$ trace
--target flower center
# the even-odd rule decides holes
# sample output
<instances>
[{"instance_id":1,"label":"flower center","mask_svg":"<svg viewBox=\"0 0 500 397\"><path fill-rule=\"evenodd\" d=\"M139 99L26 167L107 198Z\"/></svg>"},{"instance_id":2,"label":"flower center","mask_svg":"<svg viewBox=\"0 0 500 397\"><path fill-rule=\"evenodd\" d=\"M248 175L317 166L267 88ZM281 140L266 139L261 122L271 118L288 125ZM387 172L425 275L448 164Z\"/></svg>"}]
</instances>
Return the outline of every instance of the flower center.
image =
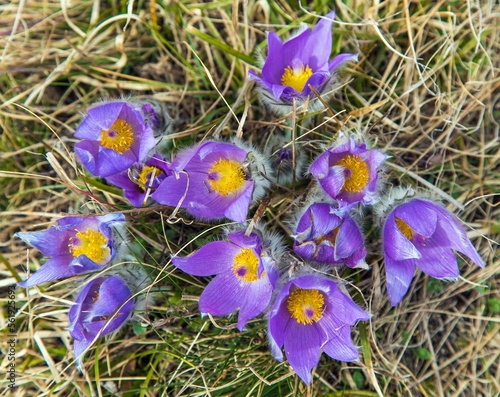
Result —
<instances>
[{"instance_id":1,"label":"flower center","mask_svg":"<svg viewBox=\"0 0 500 397\"><path fill-rule=\"evenodd\" d=\"M109 247L107 246L108 240L101 232L89 228L84 231L78 231L76 234L76 243L70 242L69 247L70 253L75 257L82 255L86 256L95 263L102 264L109 257L110 253Z\"/></svg>"},{"instance_id":2,"label":"flower center","mask_svg":"<svg viewBox=\"0 0 500 397\"><path fill-rule=\"evenodd\" d=\"M326 234L319 237L315 239L316 244L319 245L325 241L325 240L331 242L332 245L335 246L336 240L339 230L340 226L338 226Z\"/></svg>"},{"instance_id":3,"label":"flower center","mask_svg":"<svg viewBox=\"0 0 500 397\"><path fill-rule=\"evenodd\" d=\"M140 188L144 191L151 186L152 179L159 175L163 172L160 168L153 166L144 166L141 171L139 175L137 180L139 185L140 185Z\"/></svg>"},{"instance_id":4,"label":"flower center","mask_svg":"<svg viewBox=\"0 0 500 397\"><path fill-rule=\"evenodd\" d=\"M238 279L243 280L248 283L256 281L259 279L258 274L258 266L259 262L258 258L255 253L251 249L247 248L243 248L234 258L234 262L232 266L233 272Z\"/></svg>"},{"instance_id":5,"label":"flower center","mask_svg":"<svg viewBox=\"0 0 500 397\"><path fill-rule=\"evenodd\" d=\"M358 193L368 184L369 180L369 175L368 164L360 156L356 155L347 155L337 162L336 165L342 166L349 171L348 175L346 177L345 182L343 186L343 190L353 193Z\"/></svg>"},{"instance_id":6,"label":"flower center","mask_svg":"<svg viewBox=\"0 0 500 397\"><path fill-rule=\"evenodd\" d=\"M313 73L311 68L306 65L305 66L301 66L301 68L297 70L293 69L289 66L286 67L283 74L281 78L281 85L288 86L294 89L298 92L302 92L306 83L309 78Z\"/></svg>"},{"instance_id":7,"label":"flower center","mask_svg":"<svg viewBox=\"0 0 500 397\"><path fill-rule=\"evenodd\" d=\"M397 226L400 231L408 240L412 240L412 239L414 235L414 230L405 222L400 218L399 217L395 217L395 222Z\"/></svg>"},{"instance_id":8,"label":"flower center","mask_svg":"<svg viewBox=\"0 0 500 397\"><path fill-rule=\"evenodd\" d=\"M287 300L287 307L291 315L298 323L306 325L307 324L311 324L321 319L324 311L324 295L318 289L306 289L296 288L289 296Z\"/></svg>"},{"instance_id":9,"label":"flower center","mask_svg":"<svg viewBox=\"0 0 500 397\"><path fill-rule=\"evenodd\" d=\"M236 192L243 184L246 176L242 167L241 164L234 160L224 159L220 159L214 162L209 170L209 179L208 181L212 189L220 195L225 196Z\"/></svg>"},{"instance_id":10,"label":"flower center","mask_svg":"<svg viewBox=\"0 0 500 397\"><path fill-rule=\"evenodd\" d=\"M112 125L108 130L101 130L100 142L103 147L110 149L120 154L130 149L131 146L134 141L132 126L124 120L118 118Z\"/></svg>"}]
</instances>

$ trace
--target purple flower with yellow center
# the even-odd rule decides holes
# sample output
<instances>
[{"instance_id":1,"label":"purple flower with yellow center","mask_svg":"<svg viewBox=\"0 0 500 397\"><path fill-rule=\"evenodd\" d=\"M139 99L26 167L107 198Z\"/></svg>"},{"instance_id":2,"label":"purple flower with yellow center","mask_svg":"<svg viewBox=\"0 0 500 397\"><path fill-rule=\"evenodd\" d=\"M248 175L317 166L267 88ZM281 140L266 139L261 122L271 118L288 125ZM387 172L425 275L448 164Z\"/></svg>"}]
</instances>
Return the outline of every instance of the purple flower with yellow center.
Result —
<instances>
[{"instance_id":1,"label":"purple flower with yellow center","mask_svg":"<svg viewBox=\"0 0 500 397\"><path fill-rule=\"evenodd\" d=\"M277 106L290 105L294 99L300 104L306 100L316 98L310 87L314 88L322 96L328 93L338 81L337 70L350 61L357 61L357 54L344 53L336 56L330 60L332 45L332 35L331 28L335 13L331 12L321 19L313 29L306 29L301 31L294 37L283 43L274 32L268 32L268 54L262 69L262 78L253 71L249 71L249 78L258 82L266 103Z\"/></svg>"},{"instance_id":2,"label":"purple flower with yellow center","mask_svg":"<svg viewBox=\"0 0 500 397\"><path fill-rule=\"evenodd\" d=\"M78 295L73 306L69 309L69 333L74 339L74 353L78 368L81 370L81 360L84 352L98 336L104 336L116 330L128 320L134 308L134 302L131 298L132 294L129 288L122 278L118 276L112 276L108 277L99 277L87 283Z\"/></svg>"},{"instance_id":3,"label":"purple flower with yellow center","mask_svg":"<svg viewBox=\"0 0 500 397\"><path fill-rule=\"evenodd\" d=\"M395 306L400 302L408 290L417 267L430 276L441 279L456 279L459 275L457 260L453 251L461 252L482 268L486 265L467 237L466 232L460 222L454 215L438 204L424 199L415 198L397 206L390 212L383 226L383 244L387 289L391 304Z\"/></svg>"},{"instance_id":4,"label":"purple flower with yellow center","mask_svg":"<svg viewBox=\"0 0 500 397\"><path fill-rule=\"evenodd\" d=\"M166 178L152 195L153 199L159 203L175 207L179 205L193 215L204 219L214 219L226 217L237 222L245 222L252 196L255 198L254 188L258 185L263 186L268 182L261 177L252 174L246 163L248 151L231 143L207 141L179 153L172 163L173 175Z\"/></svg>"},{"instance_id":5,"label":"purple flower with yellow center","mask_svg":"<svg viewBox=\"0 0 500 397\"><path fill-rule=\"evenodd\" d=\"M156 153L147 162L136 163L126 171L105 178L108 182L123 189L126 197L133 206L140 207L145 205L147 200L165 178L172 173L170 169L170 163Z\"/></svg>"},{"instance_id":6,"label":"purple flower with yellow center","mask_svg":"<svg viewBox=\"0 0 500 397\"><path fill-rule=\"evenodd\" d=\"M386 157L383 153L375 149L368 149L365 143L357 143L352 136L347 142L328 149L315 160L311 165L309 171L318 181L323 190L331 197L337 200L341 206L361 202L364 204L372 204L375 200L377 192L379 176L378 172Z\"/></svg>"},{"instance_id":7,"label":"purple flower with yellow center","mask_svg":"<svg viewBox=\"0 0 500 397\"><path fill-rule=\"evenodd\" d=\"M83 140L75 145L75 151L81 162L93 175L105 177L119 173L127 169L135 163L144 160L149 152L156 144L152 128L144 121L141 110L126 102L118 101L101 104L90 108L86 117L75 132L75 137Z\"/></svg>"},{"instance_id":8,"label":"purple flower with yellow center","mask_svg":"<svg viewBox=\"0 0 500 397\"><path fill-rule=\"evenodd\" d=\"M327 264L344 264L352 268L366 266L364 259L367 253L364 246L362 234L358 226L346 210L336 210L331 204L325 203L316 203L309 206L299 220L295 231L293 249L297 253L304 259Z\"/></svg>"},{"instance_id":9,"label":"purple flower with yellow center","mask_svg":"<svg viewBox=\"0 0 500 397\"><path fill-rule=\"evenodd\" d=\"M358 359L358 351L352 341L350 326L354 325L358 320L369 320L370 316L354 303L351 298L342 292L335 282L323 275L309 274L302 274L291 279L279 292L273 304L269 319L269 334L273 356L280 361L284 360L281 349L283 345L289 363L302 380L308 385L311 381L311 369L317 365L322 351L334 359L342 361L353 361Z\"/></svg>"},{"instance_id":10,"label":"purple flower with yellow center","mask_svg":"<svg viewBox=\"0 0 500 397\"><path fill-rule=\"evenodd\" d=\"M114 257L116 253L111 226L125 223L125 218L123 214L109 214L102 216L80 217L73 216L65 217L59 220L56 225L44 231L21 233L16 233L17 236L27 243L39 249L45 256L49 257L48 261L28 279L18 284L22 287L29 287L50 281L68 277L83 273L103 269Z\"/></svg>"},{"instance_id":11,"label":"purple flower with yellow center","mask_svg":"<svg viewBox=\"0 0 500 397\"><path fill-rule=\"evenodd\" d=\"M245 231L237 231L228 234L229 241L215 241L205 245L187 257L173 257L172 262L175 266L187 273L197 276L204 276L217 275L204 290L199 299L199 307L202 314L209 314L217 316L224 316L239 310L237 327L242 331L247 321L257 316L265 310L269 304L274 286L278 277L278 271L274 260L267 251L260 236L254 232L245 237Z\"/></svg>"}]
</instances>

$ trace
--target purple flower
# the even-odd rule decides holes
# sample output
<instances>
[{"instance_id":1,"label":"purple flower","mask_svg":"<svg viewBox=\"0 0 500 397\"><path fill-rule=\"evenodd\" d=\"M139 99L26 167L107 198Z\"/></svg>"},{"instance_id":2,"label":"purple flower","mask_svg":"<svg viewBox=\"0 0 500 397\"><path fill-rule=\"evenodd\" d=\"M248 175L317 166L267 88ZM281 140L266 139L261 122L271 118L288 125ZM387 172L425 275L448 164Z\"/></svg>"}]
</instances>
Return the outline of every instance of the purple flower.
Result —
<instances>
[{"instance_id":1,"label":"purple flower","mask_svg":"<svg viewBox=\"0 0 500 397\"><path fill-rule=\"evenodd\" d=\"M84 352L98 336L104 336L116 330L128 320L134 308L134 302L131 298L132 294L126 283L118 276L111 276L109 277L99 277L87 283L78 295L73 306L69 309L69 333L74 339L74 353L78 368L81 369L81 357Z\"/></svg>"},{"instance_id":2,"label":"purple flower","mask_svg":"<svg viewBox=\"0 0 500 397\"><path fill-rule=\"evenodd\" d=\"M242 331L247 321L257 316L265 310L269 304L278 275L278 271L274 260L269 254L263 245L262 239L254 232L247 237L244 231L238 231L227 234L229 241L218 241L209 243L185 258L173 257L172 261L175 266L187 273L197 276L217 275L204 290L199 299L199 307L202 314L209 314L219 316L227 315L239 309L238 321L237 326Z\"/></svg>"},{"instance_id":3,"label":"purple flower","mask_svg":"<svg viewBox=\"0 0 500 397\"><path fill-rule=\"evenodd\" d=\"M274 32L268 32L268 55L262 69L262 78L253 71L249 71L249 78L257 81L265 98L272 105L280 106L289 105L295 98L301 104L307 99L314 99L315 95L309 86L311 86L322 95L326 94L338 80L336 75L339 68L349 61L357 61L357 54L342 53L330 60L332 45L332 35L331 28L335 13L331 12L321 19L313 29L306 29L284 43L280 39Z\"/></svg>"},{"instance_id":4,"label":"purple flower","mask_svg":"<svg viewBox=\"0 0 500 397\"><path fill-rule=\"evenodd\" d=\"M171 175L170 164L163 158L159 155L155 153L147 162L136 163L126 171L105 178L108 182L123 189L126 197L134 207L140 207L146 204L145 201L158 187L163 180L169 175Z\"/></svg>"},{"instance_id":5,"label":"purple flower","mask_svg":"<svg viewBox=\"0 0 500 397\"><path fill-rule=\"evenodd\" d=\"M293 247L295 252L299 254L304 259L327 264L344 264L351 268L366 266L364 261L367 252L364 246L362 234L357 224L351 217L346 210L336 210L331 204L323 203L316 203L309 206L299 220L296 229L295 239Z\"/></svg>"},{"instance_id":6,"label":"purple flower","mask_svg":"<svg viewBox=\"0 0 500 397\"><path fill-rule=\"evenodd\" d=\"M154 200L162 204L173 206L179 205L193 215L201 218L212 219L226 217L237 222L245 222L250 202L259 193L254 193L254 188L265 185L265 180L249 170L245 163L249 151L230 143L208 141L185 150L178 154L172 164L173 175L166 178L152 196Z\"/></svg>"},{"instance_id":7,"label":"purple flower","mask_svg":"<svg viewBox=\"0 0 500 397\"><path fill-rule=\"evenodd\" d=\"M358 359L358 352L351 339L350 326L355 324L359 320L367 320L371 317L355 304L347 295L340 291L335 282L324 276L312 274L302 274L290 280L278 294L272 307L269 319L269 335L273 356L280 361L284 360L281 349L283 345L289 363L302 380L308 385L311 381L311 369L317 365L322 351L334 359L342 361L353 361Z\"/></svg>"},{"instance_id":8,"label":"purple flower","mask_svg":"<svg viewBox=\"0 0 500 397\"><path fill-rule=\"evenodd\" d=\"M309 170L313 176L317 178L320 185L327 194L338 201L340 205L346 205L361 202L364 204L369 204L373 203L376 196L378 184L378 170L386 158L384 154L375 149L367 149L366 143L357 143L352 136L347 142L328 149L315 160L311 165Z\"/></svg>"},{"instance_id":9,"label":"purple flower","mask_svg":"<svg viewBox=\"0 0 500 397\"><path fill-rule=\"evenodd\" d=\"M392 305L397 305L405 295L411 283L416 267L420 268L424 273L436 278L454 279L460 276L456 258L453 251L457 251L467 256L481 268L485 266L483 261L467 237L466 232L460 222L455 216L439 205L427 200L414 198L396 207L389 214L383 226L383 245L386 275L386 282L388 294Z\"/></svg>"},{"instance_id":10,"label":"purple flower","mask_svg":"<svg viewBox=\"0 0 500 397\"><path fill-rule=\"evenodd\" d=\"M73 216L65 217L59 220L56 225L45 231L22 233L16 233L17 236L27 243L39 249L49 259L41 268L25 281L18 284L22 287L29 287L50 281L73 276L78 274L101 269L108 264L114 258L115 254L111 225L125 222L124 214L109 214L102 216L80 217Z\"/></svg>"},{"instance_id":11,"label":"purple flower","mask_svg":"<svg viewBox=\"0 0 500 397\"><path fill-rule=\"evenodd\" d=\"M141 111L136 109L131 103L116 101L97 105L88 110L88 115L82 122L75 133L75 137L83 140L75 145L75 152L84 166L94 175L105 177L116 174L125 170L137 162L143 161L148 153L156 144L152 128L144 121Z\"/></svg>"}]
</instances>

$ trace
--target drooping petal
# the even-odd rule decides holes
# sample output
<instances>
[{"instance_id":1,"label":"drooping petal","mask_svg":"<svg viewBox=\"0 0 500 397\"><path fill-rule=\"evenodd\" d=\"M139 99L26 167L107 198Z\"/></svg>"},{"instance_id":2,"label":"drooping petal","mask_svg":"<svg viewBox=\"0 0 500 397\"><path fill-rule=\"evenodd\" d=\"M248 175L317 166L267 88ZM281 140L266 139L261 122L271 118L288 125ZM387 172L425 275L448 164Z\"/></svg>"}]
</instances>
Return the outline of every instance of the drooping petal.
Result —
<instances>
[{"instance_id":1,"label":"drooping petal","mask_svg":"<svg viewBox=\"0 0 500 397\"><path fill-rule=\"evenodd\" d=\"M349 326L345 325L340 327L334 332L330 332L328 342L323 345L323 350L326 354L335 359L340 361L344 361L348 362L357 360L359 357L359 353L356 347L353 343L351 337L351 331Z\"/></svg>"},{"instance_id":2,"label":"drooping petal","mask_svg":"<svg viewBox=\"0 0 500 397\"><path fill-rule=\"evenodd\" d=\"M197 276L206 276L218 274L230 268L234 261L235 256L240 252L239 248L233 244L223 241L215 241L205 245L193 253L186 257L173 257L172 262L176 267L189 274Z\"/></svg>"},{"instance_id":3,"label":"drooping petal","mask_svg":"<svg viewBox=\"0 0 500 397\"><path fill-rule=\"evenodd\" d=\"M443 278L456 279L459 275L459 271L456 257L450 249L448 245L443 245L434 237L427 239L421 244L425 244L419 248L423 256L416 263L419 268L427 274L436 278Z\"/></svg>"},{"instance_id":4,"label":"drooping petal","mask_svg":"<svg viewBox=\"0 0 500 397\"><path fill-rule=\"evenodd\" d=\"M286 332L285 330L284 348L286 355L288 361L297 374L306 384L310 384L312 379L311 370L318 364L321 353L321 347L326 338L324 333L319 326L313 325L304 326L293 320L288 322Z\"/></svg>"},{"instance_id":5,"label":"drooping petal","mask_svg":"<svg viewBox=\"0 0 500 397\"><path fill-rule=\"evenodd\" d=\"M244 303L248 295L249 287L248 283L241 284L239 280L234 275L231 270L222 273L217 276L209 283L200 296L199 303L200 312L204 314L210 314L220 316L228 315L241 307L242 303Z\"/></svg>"},{"instance_id":6,"label":"drooping petal","mask_svg":"<svg viewBox=\"0 0 500 397\"><path fill-rule=\"evenodd\" d=\"M342 224L340 227L336 240L335 249L335 260L339 260L342 258L347 258L351 256L355 252L363 248L363 238L360 230L358 226L352 218L348 215L345 215Z\"/></svg>"},{"instance_id":7,"label":"drooping petal","mask_svg":"<svg viewBox=\"0 0 500 397\"><path fill-rule=\"evenodd\" d=\"M340 68L349 62L357 62L358 60L358 54L345 53L341 53L334 57L329 63L328 67L330 71L333 71Z\"/></svg>"},{"instance_id":8,"label":"drooping petal","mask_svg":"<svg viewBox=\"0 0 500 397\"><path fill-rule=\"evenodd\" d=\"M249 283L249 287L246 292L247 294L244 304L241 305L238 317L238 329L242 331L247 321L261 314L268 306L270 302L273 289L267 276L265 276L255 282Z\"/></svg>"},{"instance_id":9,"label":"drooping petal","mask_svg":"<svg viewBox=\"0 0 500 397\"><path fill-rule=\"evenodd\" d=\"M385 256L384 260L386 275L386 286L390 301L392 306L396 306L401 301L408 290L415 272L415 260L393 260L390 256Z\"/></svg>"},{"instance_id":10,"label":"drooping petal","mask_svg":"<svg viewBox=\"0 0 500 397\"><path fill-rule=\"evenodd\" d=\"M70 255L61 255L50 259L37 271L27 279L17 284L21 287L27 288L33 286L44 283L50 281L68 277L75 275L68 266L68 264L74 257Z\"/></svg>"}]
</instances>

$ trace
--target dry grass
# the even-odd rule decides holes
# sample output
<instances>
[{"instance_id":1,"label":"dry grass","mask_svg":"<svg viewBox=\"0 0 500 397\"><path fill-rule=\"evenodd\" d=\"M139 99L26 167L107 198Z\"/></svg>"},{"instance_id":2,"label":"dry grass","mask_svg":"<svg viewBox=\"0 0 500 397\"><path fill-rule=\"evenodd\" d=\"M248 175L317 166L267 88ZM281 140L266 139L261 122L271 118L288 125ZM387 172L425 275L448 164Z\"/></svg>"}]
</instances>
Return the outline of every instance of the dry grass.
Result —
<instances>
[{"instance_id":1,"label":"dry grass","mask_svg":"<svg viewBox=\"0 0 500 397\"><path fill-rule=\"evenodd\" d=\"M132 240L148 248L138 262L162 272L151 290L159 291L158 303L114 338L103 339L85 359L85 376L76 371L66 315L78 283L63 281L17 292L17 391L12 395L235 396L307 395L312 396L494 396L500 394L499 269L498 243L500 234L499 186L500 60L500 8L495 1L335 1L338 22L334 26L334 51L360 52L360 62L347 70L352 79L335 94L328 111L304 119L297 125L308 135L296 144L312 158L319 144L328 142L341 126L367 132L374 142L393 156L388 169L391 186L431 182L437 193L463 203L463 211L447 203L466 223L472 241L488 264L483 271L461 259L462 278L455 284L436 281L418 272L408 297L393 310L387 300L381 255L377 244L370 245L370 271L340 271L352 285L348 289L374 314L371 323L357 325L354 337L363 350L360 364L338 363L323 355L310 387L305 387L287 365L274 362L267 350L264 320L254 320L243 334L237 332L231 319L200 319L196 299L206 282L176 272L167 262L168 254L196 238L193 248L214 235L201 224L167 223L170 209L156 207L132 211L113 189L104 189L94 178L85 178L71 151L74 141L72 135L85 108L100 98L151 95L167 104L176 123L173 146L182 146L208 135L226 137L237 135L260 144L275 132L275 125L287 129L287 120L277 119L261 107L246 77L248 69L255 66L254 54L265 50L265 29L284 35L301 22L314 23L313 15L328 12L327 2L315 1L304 11L290 0L235 2L220 0L200 4L188 1L24 1L0 2L0 282L2 302L7 301L5 289L39 266L40 255L12 236L17 231L41 230L66 213L126 210ZM264 217L269 226L286 234L287 213L297 206L308 185L303 183L293 192L277 189ZM0 319L2 352L7 350L6 312L3 307ZM5 373L7 361L3 355L0 372ZM7 379L0 379L1 390L7 389ZM378 231L368 228L373 240Z\"/></svg>"}]
</instances>

